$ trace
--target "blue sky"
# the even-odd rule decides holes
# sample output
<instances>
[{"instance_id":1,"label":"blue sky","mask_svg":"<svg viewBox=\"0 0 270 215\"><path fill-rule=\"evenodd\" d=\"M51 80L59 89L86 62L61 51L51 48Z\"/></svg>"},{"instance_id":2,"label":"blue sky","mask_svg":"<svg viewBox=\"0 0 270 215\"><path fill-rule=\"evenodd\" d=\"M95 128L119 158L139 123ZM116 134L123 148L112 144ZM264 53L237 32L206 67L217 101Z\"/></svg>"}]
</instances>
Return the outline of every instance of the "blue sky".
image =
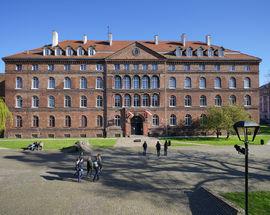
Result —
<instances>
[{"instance_id":1,"label":"blue sky","mask_svg":"<svg viewBox=\"0 0 270 215\"><path fill-rule=\"evenodd\" d=\"M0 5L0 57L10 55L22 51L38 47L51 42L51 34L52 30L58 31L60 40L69 39L82 39L83 34L87 34L89 39L107 39L107 27L109 24L115 40L134 40L138 39L148 40L152 40L154 35L158 34L161 40L179 40L182 33L186 33L189 40L205 40L205 34L212 34L213 44L219 45L259 57L263 60L260 67L260 85L270 81L270 0L190 0L186 1L180 0L147 0L135 0L131 1L125 0L73 0L46 0L42 1L34 0L1 0ZM4 72L4 64L2 60L0 63L0 72Z\"/></svg>"}]
</instances>

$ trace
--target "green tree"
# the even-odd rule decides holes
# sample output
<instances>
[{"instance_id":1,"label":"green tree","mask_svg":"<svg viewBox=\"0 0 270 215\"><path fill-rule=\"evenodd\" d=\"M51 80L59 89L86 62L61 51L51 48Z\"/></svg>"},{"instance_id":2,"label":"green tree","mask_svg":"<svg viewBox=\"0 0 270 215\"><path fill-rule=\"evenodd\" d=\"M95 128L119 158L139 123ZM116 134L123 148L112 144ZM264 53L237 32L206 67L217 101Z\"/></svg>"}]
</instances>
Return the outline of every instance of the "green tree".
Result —
<instances>
[{"instance_id":1,"label":"green tree","mask_svg":"<svg viewBox=\"0 0 270 215\"><path fill-rule=\"evenodd\" d=\"M9 120L12 121L12 114L9 110L3 99L3 98L0 97L0 133L1 133L5 130L6 126L6 122Z\"/></svg>"},{"instance_id":2,"label":"green tree","mask_svg":"<svg viewBox=\"0 0 270 215\"><path fill-rule=\"evenodd\" d=\"M216 132L217 138L219 138L220 132L223 128L224 125L223 122L224 119L223 112L222 108L216 107L211 107L207 109L206 114L207 118L206 127L210 130L215 130Z\"/></svg>"}]
</instances>

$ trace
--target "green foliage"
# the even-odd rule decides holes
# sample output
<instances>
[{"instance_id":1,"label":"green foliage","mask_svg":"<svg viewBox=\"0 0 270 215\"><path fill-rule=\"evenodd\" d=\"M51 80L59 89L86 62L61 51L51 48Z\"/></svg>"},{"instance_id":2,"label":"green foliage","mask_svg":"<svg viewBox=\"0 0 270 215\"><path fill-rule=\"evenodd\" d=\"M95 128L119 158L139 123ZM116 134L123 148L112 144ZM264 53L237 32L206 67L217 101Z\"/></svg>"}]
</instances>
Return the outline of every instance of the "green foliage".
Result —
<instances>
[{"instance_id":1,"label":"green foliage","mask_svg":"<svg viewBox=\"0 0 270 215\"><path fill-rule=\"evenodd\" d=\"M9 110L4 101L3 98L0 97L0 131L1 131L5 130L6 126L7 119L8 120L12 121L12 114Z\"/></svg>"}]
</instances>

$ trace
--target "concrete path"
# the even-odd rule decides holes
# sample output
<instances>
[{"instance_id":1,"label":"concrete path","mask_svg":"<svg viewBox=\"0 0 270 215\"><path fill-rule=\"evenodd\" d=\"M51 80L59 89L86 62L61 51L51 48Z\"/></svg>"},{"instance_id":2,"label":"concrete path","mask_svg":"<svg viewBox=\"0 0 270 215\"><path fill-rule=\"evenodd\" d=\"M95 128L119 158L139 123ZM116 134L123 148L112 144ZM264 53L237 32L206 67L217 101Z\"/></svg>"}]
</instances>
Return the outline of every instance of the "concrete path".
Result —
<instances>
[{"instance_id":1,"label":"concrete path","mask_svg":"<svg viewBox=\"0 0 270 215\"><path fill-rule=\"evenodd\" d=\"M150 137L141 135L132 135L129 137L118 138L116 143L115 146L116 147L142 147L142 146L145 140L147 143L148 147L155 147L156 144L159 139L154 137Z\"/></svg>"}]
</instances>

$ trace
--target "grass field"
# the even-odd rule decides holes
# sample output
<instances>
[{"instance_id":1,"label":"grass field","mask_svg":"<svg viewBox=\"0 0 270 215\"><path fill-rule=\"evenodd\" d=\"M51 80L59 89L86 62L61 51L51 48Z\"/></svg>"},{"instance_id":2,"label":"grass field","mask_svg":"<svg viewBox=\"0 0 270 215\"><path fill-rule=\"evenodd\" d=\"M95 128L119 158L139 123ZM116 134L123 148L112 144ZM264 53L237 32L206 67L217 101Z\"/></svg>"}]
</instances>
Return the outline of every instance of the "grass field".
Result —
<instances>
[{"instance_id":1,"label":"grass field","mask_svg":"<svg viewBox=\"0 0 270 215\"><path fill-rule=\"evenodd\" d=\"M258 192L249 192L249 214L254 215L263 215L270 214L270 192L262 191ZM241 192L242 193L236 192L232 192L234 193L226 193L220 194L224 197L242 208L246 207L245 206L245 194Z\"/></svg>"}]
</instances>

